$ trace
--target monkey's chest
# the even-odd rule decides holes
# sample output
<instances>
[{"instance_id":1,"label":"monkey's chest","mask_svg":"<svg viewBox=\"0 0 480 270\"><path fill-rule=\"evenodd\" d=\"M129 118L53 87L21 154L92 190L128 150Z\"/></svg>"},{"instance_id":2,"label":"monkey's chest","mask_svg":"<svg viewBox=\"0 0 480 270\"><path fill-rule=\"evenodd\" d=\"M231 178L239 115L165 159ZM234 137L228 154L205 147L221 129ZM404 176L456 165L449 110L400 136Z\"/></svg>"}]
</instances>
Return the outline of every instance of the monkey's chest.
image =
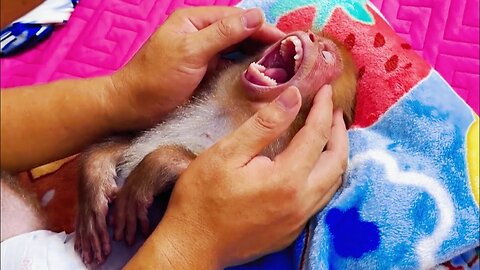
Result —
<instances>
[{"instance_id":1,"label":"monkey's chest","mask_svg":"<svg viewBox=\"0 0 480 270\"><path fill-rule=\"evenodd\" d=\"M197 155L214 144L220 139L232 131L236 126L232 121L228 114L221 110L212 106L193 107L164 124L160 131L161 142L157 145L178 145L183 147Z\"/></svg>"}]
</instances>

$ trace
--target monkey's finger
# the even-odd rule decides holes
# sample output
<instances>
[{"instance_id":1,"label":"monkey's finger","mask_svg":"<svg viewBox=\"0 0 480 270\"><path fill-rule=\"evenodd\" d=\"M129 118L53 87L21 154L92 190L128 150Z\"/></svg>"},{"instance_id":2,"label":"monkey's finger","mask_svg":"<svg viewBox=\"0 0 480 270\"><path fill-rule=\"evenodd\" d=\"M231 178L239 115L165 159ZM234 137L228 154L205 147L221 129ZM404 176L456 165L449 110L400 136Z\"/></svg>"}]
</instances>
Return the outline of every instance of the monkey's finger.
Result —
<instances>
[{"instance_id":1,"label":"monkey's finger","mask_svg":"<svg viewBox=\"0 0 480 270\"><path fill-rule=\"evenodd\" d=\"M312 107L304 125L298 132L284 151L274 159L284 166L279 166L297 175L301 175L307 177L317 161L331 135L333 107L332 96L332 89L330 85L326 85L320 89L319 93L315 96Z\"/></svg>"},{"instance_id":2,"label":"monkey's finger","mask_svg":"<svg viewBox=\"0 0 480 270\"><path fill-rule=\"evenodd\" d=\"M76 229L75 236L75 240L74 249L77 253L81 254L81 240L79 227L78 225L74 228Z\"/></svg>"},{"instance_id":3,"label":"monkey's finger","mask_svg":"<svg viewBox=\"0 0 480 270\"><path fill-rule=\"evenodd\" d=\"M101 243L102 248L102 252L105 256L109 255L111 250L110 241L109 235L107 230L106 217L104 216L98 215L96 218L96 223L99 239Z\"/></svg>"},{"instance_id":4,"label":"monkey's finger","mask_svg":"<svg viewBox=\"0 0 480 270\"><path fill-rule=\"evenodd\" d=\"M123 197L119 197L116 201L116 203L114 209L115 230L115 239L118 241L122 240L124 235L125 223L125 201Z\"/></svg>"},{"instance_id":5,"label":"monkey's finger","mask_svg":"<svg viewBox=\"0 0 480 270\"><path fill-rule=\"evenodd\" d=\"M89 233L89 237L93 253L95 261L96 262L98 263L103 261L103 255L100 243L95 227L94 223L91 230Z\"/></svg>"},{"instance_id":6,"label":"monkey's finger","mask_svg":"<svg viewBox=\"0 0 480 270\"><path fill-rule=\"evenodd\" d=\"M108 217L108 225L113 227L115 223L115 215L113 211L111 212L113 213L108 214L107 219Z\"/></svg>"},{"instance_id":7,"label":"monkey's finger","mask_svg":"<svg viewBox=\"0 0 480 270\"><path fill-rule=\"evenodd\" d=\"M298 113L301 105L301 97L298 88L292 86L288 88L274 101L261 109L254 115L244 123L235 131L223 139L211 149L236 167L242 167L287 129L293 121Z\"/></svg>"},{"instance_id":8,"label":"monkey's finger","mask_svg":"<svg viewBox=\"0 0 480 270\"><path fill-rule=\"evenodd\" d=\"M91 263L91 248L88 237L85 234L85 230L83 234L82 232L81 240L82 250L82 259L84 263L85 264L87 265Z\"/></svg>"},{"instance_id":9,"label":"monkey's finger","mask_svg":"<svg viewBox=\"0 0 480 270\"><path fill-rule=\"evenodd\" d=\"M136 211L137 207L137 202L136 204L135 200L130 200L130 203L128 204L128 208L126 216L126 230L125 235L126 241L129 245L133 245L135 241L135 236L137 228L137 215Z\"/></svg>"},{"instance_id":10,"label":"monkey's finger","mask_svg":"<svg viewBox=\"0 0 480 270\"><path fill-rule=\"evenodd\" d=\"M149 233L149 226L148 211L149 203L145 204L139 203L137 205L137 216L141 226L142 232L146 237Z\"/></svg>"},{"instance_id":11,"label":"monkey's finger","mask_svg":"<svg viewBox=\"0 0 480 270\"><path fill-rule=\"evenodd\" d=\"M223 50L242 41L256 32L264 25L264 19L262 11L259 9L252 9L244 12L234 14L220 18L214 22L212 24L197 32L189 35L189 42L195 46L194 50L196 50L193 54L199 57L203 57L204 62L208 62L211 58Z\"/></svg>"}]
</instances>

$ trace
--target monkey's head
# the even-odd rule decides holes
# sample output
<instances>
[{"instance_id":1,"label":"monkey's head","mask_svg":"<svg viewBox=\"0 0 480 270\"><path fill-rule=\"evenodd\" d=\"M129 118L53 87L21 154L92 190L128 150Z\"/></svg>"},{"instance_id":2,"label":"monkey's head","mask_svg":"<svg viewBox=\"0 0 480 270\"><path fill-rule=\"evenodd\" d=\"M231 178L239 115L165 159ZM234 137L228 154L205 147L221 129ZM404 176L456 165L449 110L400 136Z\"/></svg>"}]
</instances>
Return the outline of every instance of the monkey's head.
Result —
<instances>
[{"instance_id":1,"label":"monkey's head","mask_svg":"<svg viewBox=\"0 0 480 270\"><path fill-rule=\"evenodd\" d=\"M251 63L241 76L241 82L248 98L253 101L268 102L273 100L291 85L298 87L302 96L304 104L310 104L314 96L321 87L326 84L332 84L334 105L343 108L347 123L351 122L352 118L355 99L356 79L356 73L354 65L348 52L330 38L319 36L311 32L296 31L291 33L259 54L259 60Z\"/></svg>"}]
</instances>

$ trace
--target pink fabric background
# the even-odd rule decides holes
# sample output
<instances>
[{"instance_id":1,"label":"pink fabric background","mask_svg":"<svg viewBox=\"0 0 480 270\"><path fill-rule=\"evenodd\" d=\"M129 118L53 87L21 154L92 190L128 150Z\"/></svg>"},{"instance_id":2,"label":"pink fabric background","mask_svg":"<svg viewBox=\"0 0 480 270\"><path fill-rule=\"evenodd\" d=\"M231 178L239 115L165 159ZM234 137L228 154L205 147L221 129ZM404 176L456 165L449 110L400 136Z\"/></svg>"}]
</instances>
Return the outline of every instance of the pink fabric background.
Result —
<instances>
[{"instance_id":1,"label":"pink fabric background","mask_svg":"<svg viewBox=\"0 0 480 270\"><path fill-rule=\"evenodd\" d=\"M479 43L480 35L479 0L370 0L378 8L390 23L397 33L411 44L413 48L429 62L449 83L464 100L479 114L480 64L480 47Z\"/></svg>"},{"instance_id":2,"label":"pink fabric background","mask_svg":"<svg viewBox=\"0 0 480 270\"><path fill-rule=\"evenodd\" d=\"M44 43L27 52L12 58L1 58L1 87L8 87L40 83L65 78L87 77L108 74L122 66L135 53L157 26L161 24L172 11L179 7L207 5L234 5L239 0L82 0L67 25L58 30ZM435 67L457 92L479 114L479 80L480 76L479 49L479 0L372 0L399 34L412 44L413 48Z\"/></svg>"}]
</instances>

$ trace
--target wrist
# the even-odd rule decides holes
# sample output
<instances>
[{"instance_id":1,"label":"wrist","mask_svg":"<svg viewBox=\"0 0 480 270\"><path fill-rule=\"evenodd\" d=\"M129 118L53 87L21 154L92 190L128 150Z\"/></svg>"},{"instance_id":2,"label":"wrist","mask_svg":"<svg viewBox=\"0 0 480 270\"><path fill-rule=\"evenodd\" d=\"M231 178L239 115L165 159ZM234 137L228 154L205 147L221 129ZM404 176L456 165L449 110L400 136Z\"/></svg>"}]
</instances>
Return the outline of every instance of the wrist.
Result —
<instances>
[{"instance_id":1,"label":"wrist","mask_svg":"<svg viewBox=\"0 0 480 270\"><path fill-rule=\"evenodd\" d=\"M131 87L118 78L118 74L115 73L108 76L102 77L106 86L106 94L108 97L109 104L105 106L107 110L108 117L114 132L120 132L129 131L133 129L143 128L142 123L143 123L139 116L138 111L132 101L131 93L135 91L130 89Z\"/></svg>"},{"instance_id":2,"label":"wrist","mask_svg":"<svg viewBox=\"0 0 480 270\"><path fill-rule=\"evenodd\" d=\"M222 269L225 267L220 264L220 254L217 248L217 241L211 232L205 229L199 224L186 220L180 220L166 216L165 216L163 221L159 224L158 228L159 232L158 237L164 238L173 251L173 255L178 254L178 259L184 261L186 269Z\"/></svg>"},{"instance_id":3,"label":"wrist","mask_svg":"<svg viewBox=\"0 0 480 270\"><path fill-rule=\"evenodd\" d=\"M225 267L219 263L220 259L219 254L215 248L215 241L201 230L190 224L183 224L179 222L172 222L167 218L161 222L132 260L129 263L127 269L156 269L160 268L171 269L222 269Z\"/></svg>"}]
</instances>

